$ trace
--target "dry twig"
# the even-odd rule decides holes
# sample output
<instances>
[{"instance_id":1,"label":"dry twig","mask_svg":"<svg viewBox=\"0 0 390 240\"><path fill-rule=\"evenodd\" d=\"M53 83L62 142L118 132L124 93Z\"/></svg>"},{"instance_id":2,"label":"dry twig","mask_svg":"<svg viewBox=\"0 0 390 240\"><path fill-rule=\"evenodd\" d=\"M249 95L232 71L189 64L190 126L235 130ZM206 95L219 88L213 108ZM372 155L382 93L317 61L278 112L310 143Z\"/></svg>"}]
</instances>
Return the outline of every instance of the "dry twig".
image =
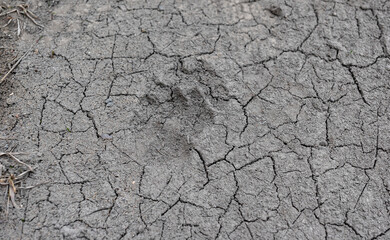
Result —
<instances>
[{"instance_id":1,"label":"dry twig","mask_svg":"<svg viewBox=\"0 0 390 240\"><path fill-rule=\"evenodd\" d=\"M1 27L6 27L14 21L16 22L17 26L17 36L20 36L24 27L24 22L23 22L21 17L19 16L23 15L27 18L33 23L37 26L41 28L44 28L44 26L35 21L39 19L38 16L28 9L28 5L24 4L19 4L21 5L14 6L13 9L6 12L0 13L0 17L2 17L7 16L9 19L7 23L3 26ZM4 7L1 7L0 5L0 10L3 9L9 9L12 8L8 6Z\"/></svg>"},{"instance_id":2,"label":"dry twig","mask_svg":"<svg viewBox=\"0 0 390 240\"><path fill-rule=\"evenodd\" d=\"M36 22L35 19L38 19L38 17L30 11L26 9L26 7L22 5L17 6L22 9L24 14L36 25L42 28L44 28L44 27Z\"/></svg>"},{"instance_id":3,"label":"dry twig","mask_svg":"<svg viewBox=\"0 0 390 240\"><path fill-rule=\"evenodd\" d=\"M20 57L18 61L14 64L8 72L1 78L0 83L1 84L6 78L18 65L30 52L34 45L33 45L21 56L23 57Z\"/></svg>"},{"instance_id":4,"label":"dry twig","mask_svg":"<svg viewBox=\"0 0 390 240\"><path fill-rule=\"evenodd\" d=\"M14 137L0 137L0 140L16 140L16 138Z\"/></svg>"},{"instance_id":5,"label":"dry twig","mask_svg":"<svg viewBox=\"0 0 390 240\"><path fill-rule=\"evenodd\" d=\"M15 155L21 154L25 154L26 153L10 152L0 152L0 156L4 156L4 155L9 157L13 160L19 163L20 164L24 165L31 171L33 171L33 168L29 165L23 162L14 156Z\"/></svg>"}]
</instances>

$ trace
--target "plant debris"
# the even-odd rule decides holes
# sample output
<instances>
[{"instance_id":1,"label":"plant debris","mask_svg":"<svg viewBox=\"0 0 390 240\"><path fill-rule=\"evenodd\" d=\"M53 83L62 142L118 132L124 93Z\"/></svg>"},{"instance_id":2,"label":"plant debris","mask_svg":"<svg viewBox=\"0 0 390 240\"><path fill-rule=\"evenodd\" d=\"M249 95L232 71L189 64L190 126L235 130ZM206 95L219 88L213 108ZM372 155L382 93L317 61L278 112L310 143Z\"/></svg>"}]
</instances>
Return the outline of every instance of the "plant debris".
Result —
<instances>
[{"instance_id":1,"label":"plant debris","mask_svg":"<svg viewBox=\"0 0 390 240\"><path fill-rule=\"evenodd\" d=\"M4 81L9 74L15 69L24 58L28 56L28 55L35 45L36 44L38 43L41 38L41 36L25 53L20 57L12 67L11 66L9 70L0 80L0 84Z\"/></svg>"},{"instance_id":2,"label":"plant debris","mask_svg":"<svg viewBox=\"0 0 390 240\"><path fill-rule=\"evenodd\" d=\"M5 167L0 162L0 186L4 186L7 188L6 191L7 206L5 211L5 215L8 216L10 204L12 203L12 206L17 209L21 208L16 202L15 198L17 193L19 189L31 189L45 183L41 183L33 186L29 186L25 187L19 186L21 184L25 177L27 177L29 173L34 171L33 167L25 163L16 157L15 155L25 154L26 153L14 152L0 152L0 157L5 156L21 165L25 166L29 169L17 175L12 173L8 173L4 176L3 173L5 171Z\"/></svg>"},{"instance_id":3,"label":"plant debris","mask_svg":"<svg viewBox=\"0 0 390 240\"><path fill-rule=\"evenodd\" d=\"M9 74L14 70L25 57L29 54L31 49L32 49L33 46L31 46L29 50L24 53L16 62L9 70L0 80L0 84L4 81Z\"/></svg>"},{"instance_id":4,"label":"plant debris","mask_svg":"<svg viewBox=\"0 0 390 240\"><path fill-rule=\"evenodd\" d=\"M17 28L17 36L20 36L24 28L25 28L24 23L24 19L27 18L37 26L41 28L44 28L44 26L38 23L39 17L29 10L29 6L26 4L22 4L14 6L8 6L4 4L0 6L0 17L4 17L6 21L6 23L2 26L0 26L2 28L6 27L12 23L16 24Z\"/></svg>"}]
</instances>

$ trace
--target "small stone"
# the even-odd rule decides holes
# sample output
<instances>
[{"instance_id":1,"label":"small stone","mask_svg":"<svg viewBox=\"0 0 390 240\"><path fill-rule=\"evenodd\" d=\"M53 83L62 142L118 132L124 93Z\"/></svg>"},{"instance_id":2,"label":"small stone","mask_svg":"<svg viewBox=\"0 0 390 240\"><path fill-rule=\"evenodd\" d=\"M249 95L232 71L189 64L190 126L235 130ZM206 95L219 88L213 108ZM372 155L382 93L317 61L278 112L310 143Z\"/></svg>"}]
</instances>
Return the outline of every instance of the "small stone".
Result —
<instances>
[{"instance_id":1,"label":"small stone","mask_svg":"<svg viewBox=\"0 0 390 240\"><path fill-rule=\"evenodd\" d=\"M6 100L7 105L12 105L18 102L18 98L14 95L13 94L9 96Z\"/></svg>"},{"instance_id":2,"label":"small stone","mask_svg":"<svg viewBox=\"0 0 390 240\"><path fill-rule=\"evenodd\" d=\"M107 104L111 102L112 102L114 101L110 98L109 98L105 100L106 105Z\"/></svg>"},{"instance_id":3,"label":"small stone","mask_svg":"<svg viewBox=\"0 0 390 240\"><path fill-rule=\"evenodd\" d=\"M102 134L101 136L103 140L112 140L113 137L111 135L107 134Z\"/></svg>"},{"instance_id":4,"label":"small stone","mask_svg":"<svg viewBox=\"0 0 390 240\"><path fill-rule=\"evenodd\" d=\"M273 15L278 16L282 16L282 9L279 7L275 6L271 6L269 10Z\"/></svg>"},{"instance_id":5,"label":"small stone","mask_svg":"<svg viewBox=\"0 0 390 240\"><path fill-rule=\"evenodd\" d=\"M114 105L114 103L113 102L109 102L105 105L108 107L110 107Z\"/></svg>"},{"instance_id":6,"label":"small stone","mask_svg":"<svg viewBox=\"0 0 390 240\"><path fill-rule=\"evenodd\" d=\"M390 71L390 64L387 64L386 66L386 70L389 71Z\"/></svg>"},{"instance_id":7,"label":"small stone","mask_svg":"<svg viewBox=\"0 0 390 240\"><path fill-rule=\"evenodd\" d=\"M322 141L318 144L321 146L327 146L328 144L326 142Z\"/></svg>"}]
</instances>

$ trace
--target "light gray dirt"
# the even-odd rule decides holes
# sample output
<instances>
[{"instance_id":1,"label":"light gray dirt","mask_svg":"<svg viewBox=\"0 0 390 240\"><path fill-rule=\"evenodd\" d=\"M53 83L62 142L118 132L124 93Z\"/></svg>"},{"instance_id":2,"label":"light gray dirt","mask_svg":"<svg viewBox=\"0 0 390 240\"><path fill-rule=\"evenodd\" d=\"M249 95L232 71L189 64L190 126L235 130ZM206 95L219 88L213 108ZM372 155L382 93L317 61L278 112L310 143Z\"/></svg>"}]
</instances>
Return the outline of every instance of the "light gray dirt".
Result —
<instances>
[{"instance_id":1,"label":"light gray dirt","mask_svg":"<svg viewBox=\"0 0 390 240\"><path fill-rule=\"evenodd\" d=\"M383 0L338 1L204 0L195 1L175 0L91 0L29 1L46 28L41 32L32 25L18 42L18 50L24 52L39 36L43 36L36 48L18 67L8 85L13 95L5 97L1 110L1 132L18 138L16 151L32 152L22 159L37 168L24 184L50 183L19 194L17 200L22 209L11 209L7 221L2 213L0 231L3 239L390 239L390 108L390 2ZM1 140L1 147L10 142Z\"/></svg>"}]
</instances>

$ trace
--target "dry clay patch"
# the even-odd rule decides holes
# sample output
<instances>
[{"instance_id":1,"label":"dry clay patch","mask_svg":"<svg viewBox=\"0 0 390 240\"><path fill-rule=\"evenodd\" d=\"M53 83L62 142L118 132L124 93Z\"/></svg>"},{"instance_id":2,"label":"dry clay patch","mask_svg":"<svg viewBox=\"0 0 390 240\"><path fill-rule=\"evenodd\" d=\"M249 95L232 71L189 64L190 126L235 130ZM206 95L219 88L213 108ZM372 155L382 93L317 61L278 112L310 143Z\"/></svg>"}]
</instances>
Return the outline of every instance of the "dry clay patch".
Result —
<instances>
[{"instance_id":1,"label":"dry clay patch","mask_svg":"<svg viewBox=\"0 0 390 240\"><path fill-rule=\"evenodd\" d=\"M186 1L141 2L129 1L89 3L81 1L61 2L55 6L56 17L48 25L40 47L53 49L56 55L40 54L34 55L21 65L17 76L20 81L9 109L26 113L19 121L3 116L17 134L30 138L22 148L42 153L42 160L37 161L37 170L47 173L34 179L53 183L33 189L26 198L23 223L16 216L10 216L15 231L4 230L5 235L29 238L67 238L161 239L184 238L209 239L274 239L386 239L390 228L388 178L389 127L388 49L389 23L385 17L389 9L385 2L362 3L323 2L202 1L192 4Z\"/></svg>"}]
</instances>

